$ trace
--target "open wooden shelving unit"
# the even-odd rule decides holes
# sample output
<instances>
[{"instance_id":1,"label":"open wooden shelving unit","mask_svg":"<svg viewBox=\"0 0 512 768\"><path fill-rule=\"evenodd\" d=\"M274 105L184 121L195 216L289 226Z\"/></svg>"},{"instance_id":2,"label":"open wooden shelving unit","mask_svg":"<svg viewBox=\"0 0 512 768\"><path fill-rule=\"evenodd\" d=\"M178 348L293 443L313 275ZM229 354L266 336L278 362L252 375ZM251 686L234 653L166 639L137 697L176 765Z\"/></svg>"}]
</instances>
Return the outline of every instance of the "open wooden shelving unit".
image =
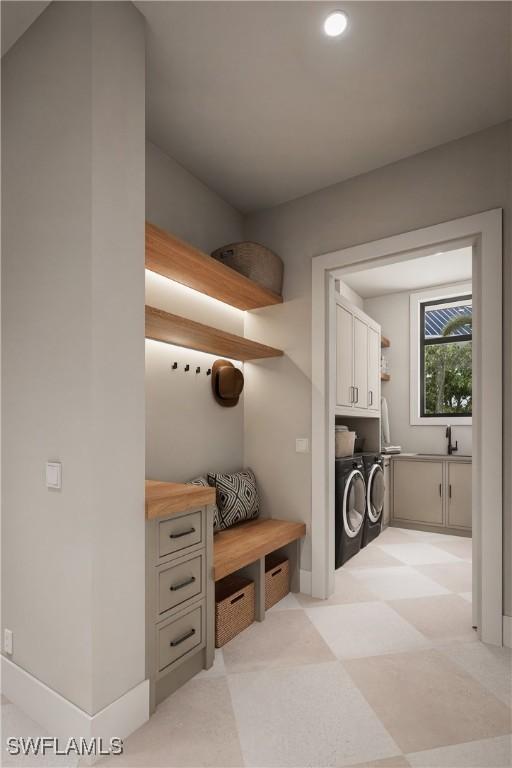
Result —
<instances>
[{"instance_id":1,"label":"open wooden shelving unit","mask_svg":"<svg viewBox=\"0 0 512 768\"><path fill-rule=\"evenodd\" d=\"M228 304L242 310L249 310L282 303L283 300L281 296L249 279L222 263L147 221L146 224L145 247L145 267L150 270Z\"/></svg>"},{"instance_id":2,"label":"open wooden shelving unit","mask_svg":"<svg viewBox=\"0 0 512 768\"><path fill-rule=\"evenodd\" d=\"M146 338L241 361L283 356L283 351L179 316L145 305L145 334Z\"/></svg>"},{"instance_id":3,"label":"open wooden shelving unit","mask_svg":"<svg viewBox=\"0 0 512 768\"><path fill-rule=\"evenodd\" d=\"M146 221L145 250L145 268L239 309L248 310L282 303L282 297L249 279L215 259L154 225ZM283 356L283 351L146 305L145 312L145 334L146 338L241 361Z\"/></svg>"}]
</instances>

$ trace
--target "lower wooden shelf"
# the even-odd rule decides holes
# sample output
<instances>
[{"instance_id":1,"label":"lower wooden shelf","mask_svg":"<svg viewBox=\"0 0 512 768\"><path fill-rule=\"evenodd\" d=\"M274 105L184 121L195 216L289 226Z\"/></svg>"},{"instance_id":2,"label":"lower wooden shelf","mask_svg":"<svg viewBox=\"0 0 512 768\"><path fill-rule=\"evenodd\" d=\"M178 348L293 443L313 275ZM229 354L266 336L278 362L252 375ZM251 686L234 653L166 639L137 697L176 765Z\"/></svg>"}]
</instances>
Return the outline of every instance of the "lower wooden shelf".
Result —
<instances>
[{"instance_id":1,"label":"lower wooden shelf","mask_svg":"<svg viewBox=\"0 0 512 768\"><path fill-rule=\"evenodd\" d=\"M390 375L386 373L382 373L381 371L380 377L381 381L390 381Z\"/></svg>"},{"instance_id":2,"label":"lower wooden shelf","mask_svg":"<svg viewBox=\"0 0 512 768\"><path fill-rule=\"evenodd\" d=\"M179 316L146 305L145 312L145 334L146 338L155 340L241 361L245 361L282 356L283 351Z\"/></svg>"}]
</instances>

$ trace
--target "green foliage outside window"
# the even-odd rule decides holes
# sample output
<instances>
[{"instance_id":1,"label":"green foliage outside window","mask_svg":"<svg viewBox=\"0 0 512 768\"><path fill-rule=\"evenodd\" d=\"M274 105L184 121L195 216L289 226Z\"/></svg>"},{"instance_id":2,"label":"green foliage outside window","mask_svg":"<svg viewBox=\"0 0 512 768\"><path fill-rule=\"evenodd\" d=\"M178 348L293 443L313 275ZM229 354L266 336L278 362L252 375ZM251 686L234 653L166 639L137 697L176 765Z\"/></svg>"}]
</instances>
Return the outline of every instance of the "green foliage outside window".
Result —
<instances>
[{"instance_id":1,"label":"green foliage outside window","mask_svg":"<svg viewBox=\"0 0 512 768\"><path fill-rule=\"evenodd\" d=\"M425 405L424 410L425 416L436 414L458 414L471 415L472 409L472 341L464 341L430 345L424 346L424 367Z\"/></svg>"}]
</instances>

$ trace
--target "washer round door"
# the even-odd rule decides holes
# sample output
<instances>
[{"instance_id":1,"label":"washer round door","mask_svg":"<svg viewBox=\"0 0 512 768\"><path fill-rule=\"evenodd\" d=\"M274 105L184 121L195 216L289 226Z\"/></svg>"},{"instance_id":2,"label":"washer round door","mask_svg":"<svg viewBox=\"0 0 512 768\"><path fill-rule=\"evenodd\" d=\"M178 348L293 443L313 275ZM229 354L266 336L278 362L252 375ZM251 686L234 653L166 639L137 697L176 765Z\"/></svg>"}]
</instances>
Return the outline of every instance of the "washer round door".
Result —
<instances>
[{"instance_id":1,"label":"washer round door","mask_svg":"<svg viewBox=\"0 0 512 768\"><path fill-rule=\"evenodd\" d=\"M366 502L365 483L362 473L355 468L349 475L345 485L343 503L343 520L345 533L351 538L357 536L362 526L364 519Z\"/></svg>"},{"instance_id":2,"label":"washer round door","mask_svg":"<svg viewBox=\"0 0 512 768\"><path fill-rule=\"evenodd\" d=\"M370 520L375 523L380 519L383 511L385 496L385 486L384 473L382 467L378 464L373 464L369 473L367 491L367 510Z\"/></svg>"}]
</instances>

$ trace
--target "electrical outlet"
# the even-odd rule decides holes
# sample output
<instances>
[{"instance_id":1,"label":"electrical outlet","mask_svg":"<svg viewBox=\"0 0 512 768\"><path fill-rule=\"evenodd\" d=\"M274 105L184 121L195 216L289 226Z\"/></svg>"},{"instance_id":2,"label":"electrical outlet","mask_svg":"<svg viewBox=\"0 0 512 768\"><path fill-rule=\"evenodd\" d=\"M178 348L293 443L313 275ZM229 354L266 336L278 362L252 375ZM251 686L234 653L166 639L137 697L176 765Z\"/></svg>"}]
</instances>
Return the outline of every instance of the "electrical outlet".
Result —
<instances>
[{"instance_id":1,"label":"electrical outlet","mask_svg":"<svg viewBox=\"0 0 512 768\"><path fill-rule=\"evenodd\" d=\"M309 439L307 438L297 438L296 441L296 452L299 453L308 453L309 451Z\"/></svg>"},{"instance_id":2,"label":"electrical outlet","mask_svg":"<svg viewBox=\"0 0 512 768\"><path fill-rule=\"evenodd\" d=\"M13 635L12 631L8 629L4 629L4 652L12 656L13 650Z\"/></svg>"}]
</instances>

